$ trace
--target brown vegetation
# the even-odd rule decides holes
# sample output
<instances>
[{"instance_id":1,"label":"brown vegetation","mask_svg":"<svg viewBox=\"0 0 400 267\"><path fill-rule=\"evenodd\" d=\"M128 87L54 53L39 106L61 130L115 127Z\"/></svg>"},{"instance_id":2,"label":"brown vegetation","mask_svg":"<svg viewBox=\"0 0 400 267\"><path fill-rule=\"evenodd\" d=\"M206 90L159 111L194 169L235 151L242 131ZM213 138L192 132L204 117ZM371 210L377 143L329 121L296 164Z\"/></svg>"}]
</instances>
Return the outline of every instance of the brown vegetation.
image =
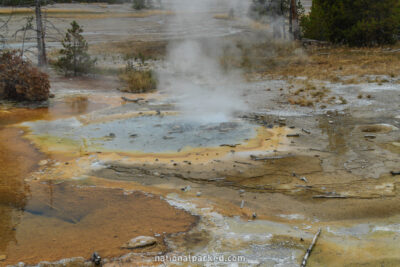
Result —
<instances>
[{"instance_id":1,"label":"brown vegetation","mask_svg":"<svg viewBox=\"0 0 400 267\"><path fill-rule=\"evenodd\" d=\"M156 59L162 58L166 54L167 42L163 41L152 41L148 42L134 41L122 41L118 42L115 42L103 44L92 45L90 48L91 52L100 54L105 55L109 55L110 51L114 54L120 54L125 59L134 59L136 58L141 60Z\"/></svg>"},{"instance_id":2,"label":"brown vegetation","mask_svg":"<svg viewBox=\"0 0 400 267\"><path fill-rule=\"evenodd\" d=\"M297 48L291 47L295 50L290 51L290 46L287 51L280 49L276 50L276 56L271 60L265 62L265 67L261 70L263 74L278 76L300 76L312 79L336 82L343 82L349 84L365 82L384 83L389 81L384 78L372 78L368 75L385 75L394 78L396 73L400 73L400 52L388 52L397 48L389 48L385 49L379 48L362 48L355 50L348 47L336 47L314 48L305 49L298 46Z\"/></svg>"},{"instance_id":3,"label":"brown vegetation","mask_svg":"<svg viewBox=\"0 0 400 267\"><path fill-rule=\"evenodd\" d=\"M154 73L150 70L128 70L119 76L122 82L126 83L126 87L121 91L135 93L140 93L149 92L155 90L157 85L157 81L155 77L154 78Z\"/></svg>"},{"instance_id":4,"label":"brown vegetation","mask_svg":"<svg viewBox=\"0 0 400 267\"><path fill-rule=\"evenodd\" d=\"M48 75L42 72L37 68L33 66L30 62L26 61L15 51L3 52L0 56L0 98L17 100L38 101L47 100L49 96L50 83L49 82Z\"/></svg>"}]
</instances>

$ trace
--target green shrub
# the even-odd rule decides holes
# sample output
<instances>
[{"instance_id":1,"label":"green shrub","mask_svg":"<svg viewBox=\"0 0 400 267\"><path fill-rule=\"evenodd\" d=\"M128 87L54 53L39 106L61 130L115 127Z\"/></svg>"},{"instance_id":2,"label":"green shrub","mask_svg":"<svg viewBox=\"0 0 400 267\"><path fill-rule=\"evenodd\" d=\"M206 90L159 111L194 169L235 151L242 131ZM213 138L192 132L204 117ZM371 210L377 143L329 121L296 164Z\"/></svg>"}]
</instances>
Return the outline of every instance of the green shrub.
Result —
<instances>
[{"instance_id":1,"label":"green shrub","mask_svg":"<svg viewBox=\"0 0 400 267\"><path fill-rule=\"evenodd\" d=\"M145 9L146 8L145 1L146 0L134 0L133 3L133 8L137 10Z\"/></svg>"},{"instance_id":2,"label":"green shrub","mask_svg":"<svg viewBox=\"0 0 400 267\"><path fill-rule=\"evenodd\" d=\"M157 85L157 81L153 72L154 71L148 70L138 70L130 69L132 70L128 70L123 73L119 75L120 80L126 84L126 89L125 87L122 91L134 93L140 93L149 92L155 90Z\"/></svg>"},{"instance_id":3,"label":"green shrub","mask_svg":"<svg viewBox=\"0 0 400 267\"><path fill-rule=\"evenodd\" d=\"M395 43L399 34L400 20L400 0L339 0L335 1L327 0L313 0L313 4L309 15L302 17L301 24L303 31L303 36L307 38L333 42L334 43L348 44L354 46L369 46Z\"/></svg>"}]
</instances>

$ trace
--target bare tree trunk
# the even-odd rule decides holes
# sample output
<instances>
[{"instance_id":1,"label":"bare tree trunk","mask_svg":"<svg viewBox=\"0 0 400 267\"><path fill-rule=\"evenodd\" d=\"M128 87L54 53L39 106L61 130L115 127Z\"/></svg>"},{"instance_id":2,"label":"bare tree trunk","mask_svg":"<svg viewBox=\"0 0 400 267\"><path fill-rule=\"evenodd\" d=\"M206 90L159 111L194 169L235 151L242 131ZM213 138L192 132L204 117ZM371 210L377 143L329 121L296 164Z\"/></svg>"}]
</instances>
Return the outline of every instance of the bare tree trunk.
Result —
<instances>
[{"instance_id":1,"label":"bare tree trunk","mask_svg":"<svg viewBox=\"0 0 400 267\"><path fill-rule=\"evenodd\" d=\"M45 44L45 34L43 26L42 18L41 5L40 0L36 0L35 10L36 22L37 41L38 55L38 64L39 66L43 66L47 65L46 49Z\"/></svg>"},{"instance_id":2,"label":"bare tree trunk","mask_svg":"<svg viewBox=\"0 0 400 267\"><path fill-rule=\"evenodd\" d=\"M300 31L299 27L298 14L297 9L296 0L291 0L290 5L290 32L292 33L295 40L299 40L300 38Z\"/></svg>"}]
</instances>

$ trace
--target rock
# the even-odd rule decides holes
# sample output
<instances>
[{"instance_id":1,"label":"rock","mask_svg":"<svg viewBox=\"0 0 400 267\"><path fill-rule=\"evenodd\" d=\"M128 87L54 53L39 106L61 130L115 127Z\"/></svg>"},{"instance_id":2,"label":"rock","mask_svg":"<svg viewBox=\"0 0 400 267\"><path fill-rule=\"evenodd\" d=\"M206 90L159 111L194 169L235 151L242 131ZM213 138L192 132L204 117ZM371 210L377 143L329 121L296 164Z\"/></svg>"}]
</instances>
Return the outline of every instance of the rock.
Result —
<instances>
[{"instance_id":1,"label":"rock","mask_svg":"<svg viewBox=\"0 0 400 267\"><path fill-rule=\"evenodd\" d=\"M400 147L400 142L392 142L392 145L398 147Z\"/></svg>"},{"instance_id":2,"label":"rock","mask_svg":"<svg viewBox=\"0 0 400 267\"><path fill-rule=\"evenodd\" d=\"M0 255L0 261L3 261L7 259L7 256L5 255Z\"/></svg>"},{"instance_id":3,"label":"rock","mask_svg":"<svg viewBox=\"0 0 400 267\"><path fill-rule=\"evenodd\" d=\"M369 133L388 133L392 131L396 131L399 130L398 128L390 124L372 124L368 125L363 125L359 126L359 128L362 132Z\"/></svg>"},{"instance_id":4,"label":"rock","mask_svg":"<svg viewBox=\"0 0 400 267\"><path fill-rule=\"evenodd\" d=\"M101 263L101 259L100 255L96 252L94 252L91 257L91 261L96 265L100 265Z\"/></svg>"},{"instance_id":5,"label":"rock","mask_svg":"<svg viewBox=\"0 0 400 267\"><path fill-rule=\"evenodd\" d=\"M306 177L302 177L299 179L305 182L308 183L308 181Z\"/></svg>"},{"instance_id":6,"label":"rock","mask_svg":"<svg viewBox=\"0 0 400 267\"><path fill-rule=\"evenodd\" d=\"M141 248L153 245L157 243L157 239L153 237L149 236L139 236L137 237L132 239L123 246L121 247L123 248L130 249Z\"/></svg>"},{"instance_id":7,"label":"rock","mask_svg":"<svg viewBox=\"0 0 400 267\"><path fill-rule=\"evenodd\" d=\"M40 166L44 166L44 165L48 164L48 160L43 160L39 161L38 165Z\"/></svg>"},{"instance_id":8,"label":"rock","mask_svg":"<svg viewBox=\"0 0 400 267\"><path fill-rule=\"evenodd\" d=\"M187 186L186 186L180 189L184 192L187 192L191 190L191 186L189 185Z\"/></svg>"},{"instance_id":9,"label":"rock","mask_svg":"<svg viewBox=\"0 0 400 267\"><path fill-rule=\"evenodd\" d=\"M364 138L369 139L374 139L377 137L374 135L364 135Z\"/></svg>"},{"instance_id":10,"label":"rock","mask_svg":"<svg viewBox=\"0 0 400 267\"><path fill-rule=\"evenodd\" d=\"M198 197L200 197L202 193L201 192L197 192L196 195Z\"/></svg>"}]
</instances>

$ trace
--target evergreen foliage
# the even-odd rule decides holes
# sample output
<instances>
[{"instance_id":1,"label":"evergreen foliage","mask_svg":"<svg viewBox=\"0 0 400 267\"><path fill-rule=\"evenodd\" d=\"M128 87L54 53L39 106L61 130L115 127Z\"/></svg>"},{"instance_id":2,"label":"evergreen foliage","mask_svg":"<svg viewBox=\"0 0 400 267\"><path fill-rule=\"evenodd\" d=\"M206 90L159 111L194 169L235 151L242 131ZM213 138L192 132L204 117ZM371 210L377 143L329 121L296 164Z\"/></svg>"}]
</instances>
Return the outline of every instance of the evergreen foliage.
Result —
<instances>
[{"instance_id":1,"label":"evergreen foliage","mask_svg":"<svg viewBox=\"0 0 400 267\"><path fill-rule=\"evenodd\" d=\"M313 3L310 14L302 18L301 23L304 37L314 39L333 42L334 43L348 44L354 46L367 46L389 44L396 42L399 33L400 21L400 0L338 0L313 0Z\"/></svg>"},{"instance_id":2,"label":"evergreen foliage","mask_svg":"<svg viewBox=\"0 0 400 267\"><path fill-rule=\"evenodd\" d=\"M82 35L83 30L81 26L79 26L77 22L73 21L71 24L71 28L67 31L66 35L63 41L62 40L63 49L60 50L61 57L57 60L56 66L63 71L64 71L65 75L71 75L76 76L84 74L89 72L93 69L95 62L88 53L88 44Z\"/></svg>"}]
</instances>

